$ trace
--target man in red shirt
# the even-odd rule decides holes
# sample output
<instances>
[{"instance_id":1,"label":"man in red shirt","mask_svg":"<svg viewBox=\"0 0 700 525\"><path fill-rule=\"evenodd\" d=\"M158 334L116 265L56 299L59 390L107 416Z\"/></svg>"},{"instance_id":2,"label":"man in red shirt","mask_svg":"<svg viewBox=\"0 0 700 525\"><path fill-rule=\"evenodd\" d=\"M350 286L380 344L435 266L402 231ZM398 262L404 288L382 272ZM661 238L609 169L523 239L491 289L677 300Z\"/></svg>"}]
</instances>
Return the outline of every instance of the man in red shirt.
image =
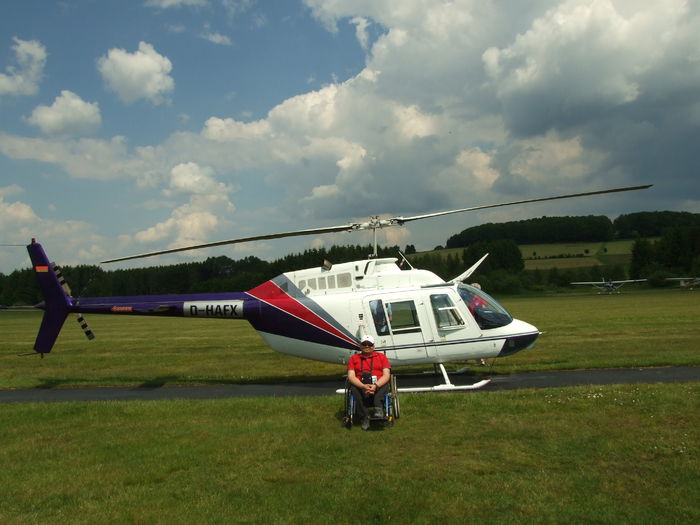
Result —
<instances>
[{"instance_id":1,"label":"man in red shirt","mask_svg":"<svg viewBox=\"0 0 700 525\"><path fill-rule=\"evenodd\" d=\"M361 425L363 430L367 430L369 426L369 412L364 403L364 397L373 397L373 403L375 410L375 416L383 417L383 401L390 387L389 383L391 375L391 366L385 354L375 351L374 340L371 335L363 335L360 342L360 353L353 355L348 362L348 378L351 390L356 400L356 409L361 418Z\"/></svg>"}]
</instances>

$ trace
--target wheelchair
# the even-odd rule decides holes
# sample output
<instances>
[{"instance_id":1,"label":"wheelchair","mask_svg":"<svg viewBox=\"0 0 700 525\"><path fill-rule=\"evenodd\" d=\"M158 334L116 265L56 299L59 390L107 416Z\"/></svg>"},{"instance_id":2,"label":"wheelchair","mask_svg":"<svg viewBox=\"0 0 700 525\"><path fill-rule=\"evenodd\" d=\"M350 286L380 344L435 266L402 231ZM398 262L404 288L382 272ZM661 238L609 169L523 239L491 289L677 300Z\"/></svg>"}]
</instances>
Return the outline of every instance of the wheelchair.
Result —
<instances>
[{"instance_id":1,"label":"wheelchair","mask_svg":"<svg viewBox=\"0 0 700 525\"><path fill-rule=\"evenodd\" d=\"M355 424L359 422L359 416L356 412L356 402L363 402L368 406L370 417L370 424L377 422L389 427L394 425L396 419L400 418L400 406L395 377L392 373L390 381L390 387L388 393L384 396L383 405L383 416L378 416L374 415L372 398L363 396L363 399L357 400L350 387L350 383L346 378L345 389L345 410L343 420L343 426L349 429Z\"/></svg>"}]
</instances>

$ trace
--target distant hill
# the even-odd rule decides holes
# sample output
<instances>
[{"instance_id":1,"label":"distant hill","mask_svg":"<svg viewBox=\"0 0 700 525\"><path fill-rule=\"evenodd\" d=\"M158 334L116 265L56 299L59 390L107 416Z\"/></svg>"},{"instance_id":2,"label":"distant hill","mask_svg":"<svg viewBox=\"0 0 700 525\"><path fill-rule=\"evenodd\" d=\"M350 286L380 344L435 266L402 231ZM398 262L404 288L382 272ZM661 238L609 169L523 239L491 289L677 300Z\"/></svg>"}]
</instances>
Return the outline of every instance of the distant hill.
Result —
<instances>
[{"instance_id":1,"label":"distant hill","mask_svg":"<svg viewBox=\"0 0 700 525\"><path fill-rule=\"evenodd\" d=\"M518 245L527 244L576 243L589 242L607 242L616 239L632 239L642 237L659 237L671 228L700 226L700 214L685 212L659 211L657 212L643 212L621 215L612 222L607 216L580 216L544 217L525 220L500 223L488 223L468 228L449 238L446 243L447 248L467 247L479 241L486 242L502 239L513 239Z\"/></svg>"},{"instance_id":2,"label":"distant hill","mask_svg":"<svg viewBox=\"0 0 700 525\"><path fill-rule=\"evenodd\" d=\"M700 227L700 214L687 212L656 211L654 212L639 212L625 215L621 215L613 221L613 225L618 238L659 237L663 235L669 230L673 228L677 228Z\"/></svg>"}]
</instances>

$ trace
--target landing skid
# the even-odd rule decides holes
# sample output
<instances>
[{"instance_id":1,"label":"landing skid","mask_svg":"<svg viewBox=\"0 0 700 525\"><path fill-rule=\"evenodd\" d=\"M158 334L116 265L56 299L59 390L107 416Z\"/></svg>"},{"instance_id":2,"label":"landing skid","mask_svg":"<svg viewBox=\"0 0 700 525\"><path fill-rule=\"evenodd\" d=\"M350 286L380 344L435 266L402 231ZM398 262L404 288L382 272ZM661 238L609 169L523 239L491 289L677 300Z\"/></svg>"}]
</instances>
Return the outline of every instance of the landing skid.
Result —
<instances>
[{"instance_id":1,"label":"landing skid","mask_svg":"<svg viewBox=\"0 0 700 525\"><path fill-rule=\"evenodd\" d=\"M411 387L397 388L396 391L400 393L441 392L458 391L475 390L483 387L490 383L492 379L485 379L469 385L455 385L451 382L443 364L435 364L435 373L441 373L444 380L442 384L429 387ZM337 389L335 394L345 394L345 389ZM456 372L457 373L463 373L466 369L466 368Z\"/></svg>"},{"instance_id":2,"label":"landing skid","mask_svg":"<svg viewBox=\"0 0 700 525\"><path fill-rule=\"evenodd\" d=\"M491 379L485 379L470 385L455 385L451 382L443 364L435 364L436 374L438 371L442 374L444 381L442 384L429 387L414 387L398 388L397 391L402 392L416 393L421 392L439 392L454 391L475 390L481 388L490 383Z\"/></svg>"}]
</instances>

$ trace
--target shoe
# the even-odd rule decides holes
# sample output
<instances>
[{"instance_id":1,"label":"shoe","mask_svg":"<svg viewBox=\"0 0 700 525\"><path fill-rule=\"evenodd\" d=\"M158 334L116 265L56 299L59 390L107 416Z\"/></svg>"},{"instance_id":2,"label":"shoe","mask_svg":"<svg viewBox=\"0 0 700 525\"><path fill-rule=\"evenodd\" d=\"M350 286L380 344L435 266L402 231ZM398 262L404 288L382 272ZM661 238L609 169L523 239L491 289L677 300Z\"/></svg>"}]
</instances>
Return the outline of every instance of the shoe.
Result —
<instances>
[{"instance_id":1,"label":"shoe","mask_svg":"<svg viewBox=\"0 0 700 525\"><path fill-rule=\"evenodd\" d=\"M380 419L385 419L384 411L382 407L375 407L374 412L374 417Z\"/></svg>"},{"instance_id":2,"label":"shoe","mask_svg":"<svg viewBox=\"0 0 700 525\"><path fill-rule=\"evenodd\" d=\"M370 426L370 421L368 417L364 417L361 422L361 426L362 430L368 430Z\"/></svg>"}]
</instances>

